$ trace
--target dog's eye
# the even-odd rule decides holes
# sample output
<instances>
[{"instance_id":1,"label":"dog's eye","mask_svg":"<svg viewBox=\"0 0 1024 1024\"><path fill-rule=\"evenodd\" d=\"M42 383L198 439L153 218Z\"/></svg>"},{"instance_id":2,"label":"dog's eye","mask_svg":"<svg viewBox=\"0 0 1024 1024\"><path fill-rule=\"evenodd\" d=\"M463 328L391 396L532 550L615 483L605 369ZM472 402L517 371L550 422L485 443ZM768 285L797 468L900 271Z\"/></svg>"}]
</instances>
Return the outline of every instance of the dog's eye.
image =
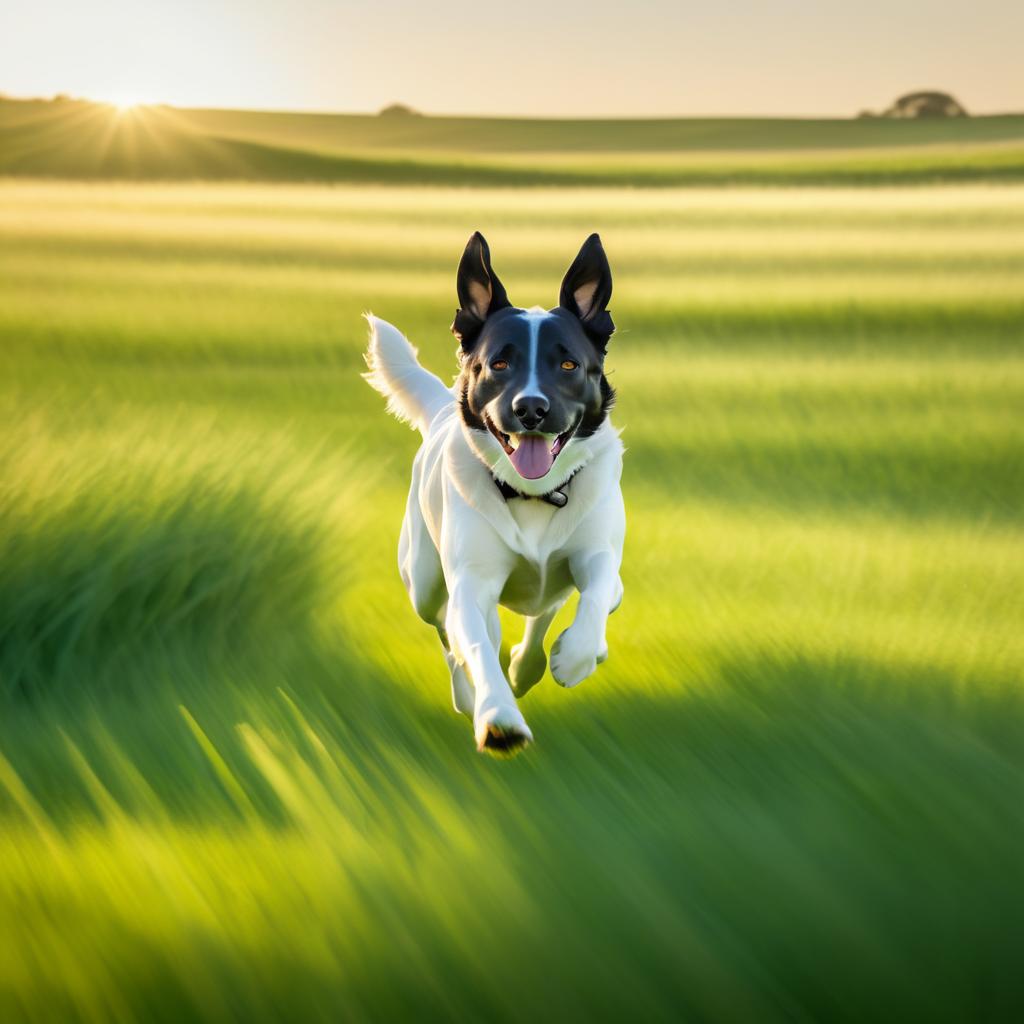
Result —
<instances>
[{"instance_id":1,"label":"dog's eye","mask_svg":"<svg viewBox=\"0 0 1024 1024\"><path fill-rule=\"evenodd\" d=\"M507 360L501 359L491 362L491 369L497 371L502 371L508 368L508 364Z\"/></svg>"},{"instance_id":2,"label":"dog's eye","mask_svg":"<svg viewBox=\"0 0 1024 1024\"><path fill-rule=\"evenodd\" d=\"M572 371L578 368L579 364L571 360L564 360L561 364L561 368L566 371Z\"/></svg>"}]
</instances>

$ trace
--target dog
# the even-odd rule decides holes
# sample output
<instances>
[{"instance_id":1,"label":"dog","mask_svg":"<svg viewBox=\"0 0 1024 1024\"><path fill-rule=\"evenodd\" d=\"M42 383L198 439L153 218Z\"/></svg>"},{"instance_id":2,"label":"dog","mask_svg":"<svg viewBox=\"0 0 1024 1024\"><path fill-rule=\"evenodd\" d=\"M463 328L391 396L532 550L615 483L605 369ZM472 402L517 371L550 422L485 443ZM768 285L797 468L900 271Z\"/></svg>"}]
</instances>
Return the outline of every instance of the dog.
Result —
<instances>
[{"instance_id":1,"label":"dog","mask_svg":"<svg viewBox=\"0 0 1024 1024\"><path fill-rule=\"evenodd\" d=\"M492 266L487 240L477 231L470 237L457 270L458 308L451 329L458 341L459 374L452 388L418 364L417 352L396 327L367 313L370 335L365 379L388 399L387 410L420 431L423 440L413 464L412 479L398 550L400 573L418 617L437 629L450 673L453 707L472 718L477 750L512 753L534 740L516 701L541 680L547 665L543 643L550 623L575 588L580 594L575 619L552 646L549 668L562 687L575 687L607 658L606 619L622 602L621 566L626 516L620 483L624 447L608 416L616 396L604 373L605 350L615 328L607 306L612 293L611 271L599 235L591 234L564 276L557 308L513 307ZM524 637L512 650L507 679L501 665L499 604L526 617Z\"/></svg>"}]
</instances>

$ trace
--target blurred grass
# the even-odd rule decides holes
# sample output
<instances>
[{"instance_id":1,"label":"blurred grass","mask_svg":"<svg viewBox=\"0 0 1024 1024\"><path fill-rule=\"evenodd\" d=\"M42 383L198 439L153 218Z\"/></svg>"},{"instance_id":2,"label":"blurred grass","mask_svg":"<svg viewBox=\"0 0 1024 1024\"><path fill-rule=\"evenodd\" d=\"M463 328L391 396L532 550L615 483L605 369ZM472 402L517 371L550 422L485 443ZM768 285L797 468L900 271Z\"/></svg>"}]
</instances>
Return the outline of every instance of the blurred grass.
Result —
<instances>
[{"instance_id":1,"label":"blurred grass","mask_svg":"<svg viewBox=\"0 0 1024 1024\"><path fill-rule=\"evenodd\" d=\"M1024 1003L1017 962L1024 921L1024 739L1022 598L1024 193L1016 188L592 191L55 184L6 181L0 197L0 1019L384 1019L1014 1020ZM449 703L446 673L433 633L413 617L393 564L414 441L360 379L364 308L399 323L438 373L453 372L453 263L472 228L484 230L514 302L554 302L560 274L586 232L600 229L616 270L616 335L609 355L627 447L626 601L610 622L611 661L576 692L546 682L523 703L538 745L514 763L482 760Z\"/></svg>"},{"instance_id":2,"label":"blurred grass","mask_svg":"<svg viewBox=\"0 0 1024 1024\"><path fill-rule=\"evenodd\" d=\"M320 595L325 558L318 549L325 522L310 500L304 514L294 492L308 485L299 459L277 460L269 449L254 459L248 438L223 443L213 463L204 450L205 430L193 427L190 445L182 431L134 415L119 436L82 430L71 444L52 431L47 415L34 415L30 427L8 433L0 450L0 475L3 479L0 539L0 607L5 608L3 645L0 649L0 692L8 701L77 688L81 676L133 685L144 660L158 666L176 648L213 652L232 649L252 633L272 627L292 631L301 626ZM97 467L94 453L100 444L106 460Z\"/></svg>"}]
</instances>

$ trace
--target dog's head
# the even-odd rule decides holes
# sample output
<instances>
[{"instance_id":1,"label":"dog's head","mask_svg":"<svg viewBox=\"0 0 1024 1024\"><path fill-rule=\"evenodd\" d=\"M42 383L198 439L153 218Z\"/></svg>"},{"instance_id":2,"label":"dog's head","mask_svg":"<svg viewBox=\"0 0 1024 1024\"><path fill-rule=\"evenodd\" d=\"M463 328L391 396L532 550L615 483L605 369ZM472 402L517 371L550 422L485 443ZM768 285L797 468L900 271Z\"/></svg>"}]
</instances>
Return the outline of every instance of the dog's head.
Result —
<instances>
[{"instance_id":1,"label":"dog's head","mask_svg":"<svg viewBox=\"0 0 1024 1024\"><path fill-rule=\"evenodd\" d=\"M563 279L558 306L548 311L538 307L526 310L512 306L491 265L489 247L479 231L470 238L459 265L457 284L460 305L451 328L459 340L462 369L458 388L460 413L478 452L498 477L527 492L543 493L544 485L558 486L580 463L583 443L602 425L615 398L604 372L604 356L614 325L607 308L612 292L611 272L598 234L588 237Z\"/></svg>"}]
</instances>

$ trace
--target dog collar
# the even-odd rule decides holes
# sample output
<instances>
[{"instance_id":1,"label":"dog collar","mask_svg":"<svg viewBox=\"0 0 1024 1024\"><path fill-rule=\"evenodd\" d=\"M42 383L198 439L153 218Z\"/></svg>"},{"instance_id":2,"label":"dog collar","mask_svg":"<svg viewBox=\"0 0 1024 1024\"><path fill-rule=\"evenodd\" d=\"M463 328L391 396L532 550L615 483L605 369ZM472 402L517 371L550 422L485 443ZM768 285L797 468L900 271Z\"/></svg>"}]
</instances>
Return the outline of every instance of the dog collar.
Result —
<instances>
[{"instance_id":1,"label":"dog collar","mask_svg":"<svg viewBox=\"0 0 1024 1024\"><path fill-rule=\"evenodd\" d=\"M530 495L522 493L503 481L494 478L495 483L503 498L507 501L513 498L534 499L544 501L558 508L564 508L568 501L567 488L571 475L560 487L542 495Z\"/></svg>"}]
</instances>

